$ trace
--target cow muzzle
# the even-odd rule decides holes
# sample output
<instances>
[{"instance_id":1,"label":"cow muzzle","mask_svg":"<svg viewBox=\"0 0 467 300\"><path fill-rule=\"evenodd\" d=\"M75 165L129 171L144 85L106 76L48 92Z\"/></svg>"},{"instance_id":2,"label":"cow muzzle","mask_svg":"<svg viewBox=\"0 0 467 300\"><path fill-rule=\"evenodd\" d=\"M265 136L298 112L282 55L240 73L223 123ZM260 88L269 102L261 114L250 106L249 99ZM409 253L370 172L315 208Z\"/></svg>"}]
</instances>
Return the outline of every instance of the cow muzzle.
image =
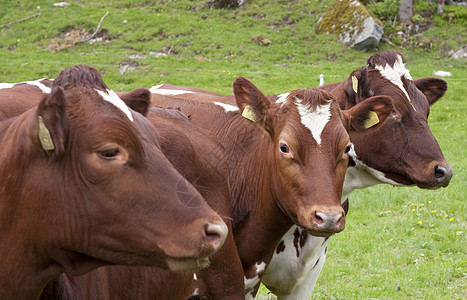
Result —
<instances>
[{"instance_id":1,"label":"cow muzzle","mask_svg":"<svg viewBox=\"0 0 467 300\"><path fill-rule=\"evenodd\" d=\"M310 221L310 226L308 230L311 235L323 237L327 237L331 235L342 231L345 227L345 213L341 206L334 209L316 209L312 211Z\"/></svg>"},{"instance_id":2,"label":"cow muzzle","mask_svg":"<svg viewBox=\"0 0 467 300\"><path fill-rule=\"evenodd\" d=\"M176 273L181 273L192 272L206 267L209 265L210 261L209 257L218 251L223 245L228 234L228 227L219 217L215 217L214 219L204 225L204 235L201 239L197 255L190 257L168 257L166 260L167 265L170 270Z\"/></svg>"},{"instance_id":3,"label":"cow muzzle","mask_svg":"<svg viewBox=\"0 0 467 300\"><path fill-rule=\"evenodd\" d=\"M223 245L228 234L228 227L219 217L215 217L209 222L204 225L204 236L201 240L200 249L199 254L198 252L199 257L206 257L211 255L218 251Z\"/></svg>"}]
</instances>

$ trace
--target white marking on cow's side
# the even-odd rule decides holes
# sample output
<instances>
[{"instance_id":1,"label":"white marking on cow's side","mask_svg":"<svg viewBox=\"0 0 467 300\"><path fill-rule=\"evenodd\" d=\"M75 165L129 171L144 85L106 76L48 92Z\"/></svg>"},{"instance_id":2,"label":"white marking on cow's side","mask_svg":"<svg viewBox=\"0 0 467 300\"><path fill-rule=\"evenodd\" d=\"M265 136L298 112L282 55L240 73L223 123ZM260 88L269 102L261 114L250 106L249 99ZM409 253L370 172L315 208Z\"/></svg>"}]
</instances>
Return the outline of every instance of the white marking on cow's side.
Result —
<instances>
[{"instance_id":1,"label":"white marking on cow's side","mask_svg":"<svg viewBox=\"0 0 467 300\"><path fill-rule=\"evenodd\" d=\"M394 84L401 89L406 96L409 102L414 109L416 112L416 110L406 90L403 85L402 79L400 78L404 77L409 80L413 80L408 70L405 66L400 55L398 55L393 67L391 68L388 64L384 67L380 65L376 65L375 68L380 71L380 74L385 78Z\"/></svg>"},{"instance_id":2,"label":"white marking on cow's side","mask_svg":"<svg viewBox=\"0 0 467 300\"><path fill-rule=\"evenodd\" d=\"M182 90L181 90L161 89L160 87L164 85L162 84L160 85L154 86L149 89L152 94L168 95L175 96L175 95L188 94L192 93L194 92Z\"/></svg>"},{"instance_id":3,"label":"white marking on cow's side","mask_svg":"<svg viewBox=\"0 0 467 300\"><path fill-rule=\"evenodd\" d=\"M128 107L118 95L113 91L108 89L106 92L96 89L95 89L98 93L104 100L109 102L116 106L118 108L133 122L133 117Z\"/></svg>"},{"instance_id":4,"label":"white marking on cow's side","mask_svg":"<svg viewBox=\"0 0 467 300\"><path fill-rule=\"evenodd\" d=\"M52 89L48 87L41 83L40 81L44 80L46 78L44 78L33 81L28 81L17 83L0 83L0 89L13 88L15 85L20 84L26 84L36 86L40 89L43 93L50 94L51 90Z\"/></svg>"},{"instance_id":5,"label":"white marking on cow's side","mask_svg":"<svg viewBox=\"0 0 467 300\"><path fill-rule=\"evenodd\" d=\"M276 103L282 103L282 105L284 104L286 100L290 93L285 93L283 94L279 94L278 96L278 100L277 98Z\"/></svg>"},{"instance_id":6,"label":"white marking on cow's side","mask_svg":"<svg viewBox=\"0 0 467 300\"><path fill-rule=\"evenodd\" d=\"M295 103L298 109L301 119L302 124L309 129L318 145L320 145L321 141L321 134L324 128L329 121L331 116L331 112L330 107L331 107L331 103L324 105L319 105L312 111L310 111L310 107L301 103L304 102L296 97Z\"/></svg>"},{"instance_id":7,"label":"white marking on cow's side","mask_svg":"<svg viewBox=\"0 0 467 300\"><path fill-rule=\"evenodd\" d=\"M36 86L44 93L49 94L51 93L51 88L48 87L41 83L40 81L46 79L44 78L33 81L29 81L23 82L23 83L31 85Z\"/></svg>"},{"instance_id":8,"label":"white marking on cow's side","mask_svg":"<svg viewBox=\"0 0 467 300\"><path fill-rule=\"evenodd\" d=\"M193 273L193 278L196 282L197 281L197 277L196 273Z\"/></svg>"},{"instance_id":9,"label":"white marking on cow's side","mask_svg":"<svg viewBox=\"0 0 467 300\"><path fill-rule=\"evenodd\" d=\"M227 104L215 101L214 103L213 101L214 104L222 107L227 112L237 111L240 109L236 106Z\"/></svg>"},{"instance_id":10,"label":"white marking on cow's side","mask_svg":"<svg viewBox=\"0 0 467 300\"><path fill-rule=\"evenodd\" d=\"M0 89L4 89L11 88L16 84L14 83L0 83Z\"/></svg>"}]
</instances>

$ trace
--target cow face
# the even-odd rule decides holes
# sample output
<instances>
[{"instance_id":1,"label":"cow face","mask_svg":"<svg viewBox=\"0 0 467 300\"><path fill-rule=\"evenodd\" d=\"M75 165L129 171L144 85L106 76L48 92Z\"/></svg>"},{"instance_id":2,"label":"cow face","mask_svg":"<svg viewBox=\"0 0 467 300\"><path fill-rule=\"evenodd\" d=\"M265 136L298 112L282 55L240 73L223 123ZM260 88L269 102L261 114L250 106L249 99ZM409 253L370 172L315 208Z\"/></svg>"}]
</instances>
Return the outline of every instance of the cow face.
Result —
<instances>
[{"instance_id":1,"label":"cow face","mask_svg":"<svg viewBox=\"0 0 467 300\"><path fill-rule=\"evenodd\" d=\"M283 103L272 104L252 83L243 78L238 78L234 84L234 92L238 106L244 116L250 116L254 121L268 131L271 139L269 152L272 156L271 160L270 173L274 174L273 183L277 204L295 223L308 229L311 234L321 236L328 236L344 229L345 223L345 215L340 203L343 182L348 162L348 152L350 148L350 143L348 135L342 123L340 110L329 94L318 90L297 90L290 93Z\"/></svg>"},{"instance_id":2,"label":"cow face","mask_svg":"<svg viewBox=\"0 0 467 300\"><path fill-rule=\"evenodd\" d=\"M60 245L60 250L53 249L53 259L71 274L78 274L104 264L154 265L168 268L178 272L195 270L208 265L208 257L222 246L227 233L227 227L217 214L210 208L192 185L174 169L159 148L157 130L141 115L133 112L112 92L101 87L71 86L65 90L58 85L41 101L30 122L29 139L33 143L29 149L34 157L27 166L23 183L14 183L21 192L21 200L28 203L27 207L31 214L24 222L34 222L28 236L36 237L30 243L37 243L36 247L49 247ZM142 102L149 103L149 92L147 91ZM38 188L38 178L41 183Z\"/></svg>"},{"instance_id":3,"label":"cow face","mask_svg":"<svg viewBox=\"0 0 467 300\"><path fill-rule=\"evenodd\" d=\"M398 51L384 51L373 56L368 59L369 66L353 72L349 78L344 82L345 98L340 100L341 107L350 108L374 96L384 95L390 97L392 101L393 111L389 118L381 119L370 128L364 128L360 130L353 130L349 133L355 148L351 152L353 164L363 167L379 181L397 185L416 185L422 188L437 188L447 186L453 174L451 167L445 159L435 138L430 130L427 122L430 106L443 96L447 88L447 84L444 80L433 78L424 78L413 81L409 72L405 67L402 56Z\"/></svg>"}]
</instances>

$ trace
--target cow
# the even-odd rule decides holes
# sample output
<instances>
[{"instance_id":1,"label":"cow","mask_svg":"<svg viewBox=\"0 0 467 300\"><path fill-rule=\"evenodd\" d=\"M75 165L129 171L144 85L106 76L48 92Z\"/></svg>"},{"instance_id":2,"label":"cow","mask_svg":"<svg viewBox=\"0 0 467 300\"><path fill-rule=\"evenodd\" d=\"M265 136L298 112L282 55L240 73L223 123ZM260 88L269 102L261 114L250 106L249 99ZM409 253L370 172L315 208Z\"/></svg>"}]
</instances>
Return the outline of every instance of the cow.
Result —
<instances>
[{"instance_id":1,"label":"cow","mask_svg":"<svg viewBox=\"0 0 467 300\"><path fill-rule=\"evenodd\" d=\"M350 150L350 164L347 170L343 188L342 199L347 199L353 190L365 188L377 184L388 184L396 186L407 186L414 185L426 189L433 189L448 186L453 174L452 169L443 154L427 123L429 107L441 98L447 90L447 84L443 79L429 77L412 80L410 73L405 66L403 56L399 51L387 50L373 55L367 59L368 65L352 72L344 82L333 83L319 87L333 94L342 110L351 110L378 96L390 97L393 108L390 118L382 118L380 112L372 113L366 126L361 128L351 128L349 134L353 145ZM275 253L262 278L262 282L281 299L309 299L324 264L329 238L314 237L298 226L293 226L277 245ZM235 101L234 96L225 96L213 97L212 92L178 86L162 85L157 89L168 89L164 93L169 96L171 89L176 91L175 97L180 97L181 91L186 90L185 98L194 100L215 102L221 105L232 105ZM267 96L272 101L284 101L289 94Z\"/></svg>"},{"instance_id":2,"label":"cow","mask_svg":"<svg viewBox=\"0 0 467 300\"><path fill-rule=\"evenodd\" d=\"M342 113L330 94L319 90L294 90L280 103L273 103L255 86L245 78L239 76L234 83L234 96L237 106L213 100L212 94L204 98L202 93L194 93L196 100L182 99L167 92L152 95L151 101L154 105L179 108L195 124L214 133L229 152L231 190L230 205L235 241L244 267L246 298L250 299L254 297L262 277L280 239L294 224L307 229L306 233L326 238L344 228L344 212L341 206L341 187L348 164L347 154L351 149L346 130L350 128L362 129L370 111L377 111L382 119L388 118L393 110L391 100L386 96L374 97L346 112Z\"/></svg>"},{"instance_id":3,"label":"cow","mask_svg":"<svg viewBox=\"0 0 467 300\"><path fill-rule=\"evenodd\" d=\"M153 299L184 300L191 296L203 296L209 299L244 299L244 286L242 265L235 246L230 225L228 200L229 198L228 171L225 160L225 150L210 133L197 128L179 110L155 107L151 107L145 115L157 129L161 136L160 144L162 150L177 170L189 180L199 191L210 206L223 216L229 228L229 234L223 247L211 257L211 265L193 274L175 274L169 271L153 267L129 266L118 266L104 267L78 277L64 275L50 284L44 293L42 299L85 299L90 300L127 298L137 300ZM108 287L102 290L103 285Z\"/></svg>"},{"instance_id":4,"label":"cow","mask_svg":"<svg viewBox=\"0 0 467 300\"><path fill-rule=\"evenodd\" d=\"M43 95L36 105L19 115L0 121L0 204L1 259L0 292L2 299L37 299L48 282L62 273L79 275L105 265L140 265L157 266L180 272L197 270L209 264L209 256L221 248L227 234L227 227L220 216L208 206L200 194L173 166L160 149L160 137L152 124L145 118L131 109L107 87L95 68L77 66L62 71L48 94ZM149 105L148 89L137 89L126 97L140 108Z\"/></svg>"},{"instance_id":5,"label":"cow","mask_svg":"<svg viewBox=\"0 0 467 300\"><path fill-rule=\"evenodd\" d=\"M353 190L364 188L377 184L390 184L396 186L407 186L414 185L426 189L433 189L448 186L453 174L452 169L444 157L440 148L427 123L429 107L443 96L447 89L447 84L444 80L436 78L424 78L412 80L401 53L397 51L388 50L375 54L367 59L368 65L352 72L344 82L321 87L334 95L342 109L350 109L372 97L382 95L390 96L394 107L390 117L385 119L378 117L364 131L352 130L348 133L353 144L350 154L350 164L345 177L342 199L346 199ZM275 254L263 278L263 283L281 299L309 299L324 264L329 240L310 236L298 247L293 245L297 237L306 232L298 227L290 229L278 245Z\"/></svg>"}]
</instances>

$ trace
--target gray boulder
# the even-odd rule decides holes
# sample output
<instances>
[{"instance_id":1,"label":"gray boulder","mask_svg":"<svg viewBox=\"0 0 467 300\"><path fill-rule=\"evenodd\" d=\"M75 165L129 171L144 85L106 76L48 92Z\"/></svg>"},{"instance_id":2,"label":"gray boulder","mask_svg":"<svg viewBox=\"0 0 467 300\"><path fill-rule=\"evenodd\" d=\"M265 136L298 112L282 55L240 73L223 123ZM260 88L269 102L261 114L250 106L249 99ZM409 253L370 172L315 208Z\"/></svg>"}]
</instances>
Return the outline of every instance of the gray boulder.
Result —
<instances>
[{"instance_id":1,"label":"gray boulder","mask_svg":"<svg viewBox=\"0 0 467 300\"><path fill-rule=\"evenodd\" d=\"M365 6L357 0L337 0L328 7L326 12L320 19L317 24L316 33L324 33L336 35L340 40L348 46L358 50L365 51L377 47L383 34L383 27L381 21L376 18L371 12L367 10Z\"/></svg>"}]
</instances>

